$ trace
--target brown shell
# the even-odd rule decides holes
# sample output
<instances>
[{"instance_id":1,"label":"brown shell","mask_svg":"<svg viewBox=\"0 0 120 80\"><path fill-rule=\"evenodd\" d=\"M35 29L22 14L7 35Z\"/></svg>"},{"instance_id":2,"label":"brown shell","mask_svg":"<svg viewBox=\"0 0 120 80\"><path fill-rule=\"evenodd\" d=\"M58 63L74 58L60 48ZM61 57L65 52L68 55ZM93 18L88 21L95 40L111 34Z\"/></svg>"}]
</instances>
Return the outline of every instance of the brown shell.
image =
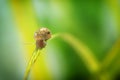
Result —
<instances>
[{"instance_id":1,"label":"brown shell","mask_svg":"<svg viewBox=\"0 0 120 80\"><path fill-rule=\"evenodd\" d=\"M49 29L45 28L40 28L36 33L35 31L34 38L36 41L36 47L39 48L44 48L46 45L46 41L51 38L51 33Z\"/></svg>"}]
</instances>

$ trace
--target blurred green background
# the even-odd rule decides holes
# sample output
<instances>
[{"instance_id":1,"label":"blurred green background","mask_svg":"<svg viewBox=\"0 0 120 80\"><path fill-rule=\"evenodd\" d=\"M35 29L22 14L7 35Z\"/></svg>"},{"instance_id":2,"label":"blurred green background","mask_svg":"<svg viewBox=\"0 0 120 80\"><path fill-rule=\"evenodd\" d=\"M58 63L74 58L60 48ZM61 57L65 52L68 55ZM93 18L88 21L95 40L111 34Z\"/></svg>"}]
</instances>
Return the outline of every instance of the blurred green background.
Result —
<instances>
[{"instance_id":1,"label":"blurred green background","mask_svg":"<svg viewBox=\"0 0 120 80\"><path fill-rule=\"evenodd\" d=\"M25 70L29 59L30 58L35 47L33 35L36 30L42 27L45 27L50 29L53 35L58 34L58 37L53 37L48 43L46 47L33 67L30 75L28 80L120 80L120 0L0 0L0 57L0 80L22 80L24 75Z\"/></svg>"}]
</instances>

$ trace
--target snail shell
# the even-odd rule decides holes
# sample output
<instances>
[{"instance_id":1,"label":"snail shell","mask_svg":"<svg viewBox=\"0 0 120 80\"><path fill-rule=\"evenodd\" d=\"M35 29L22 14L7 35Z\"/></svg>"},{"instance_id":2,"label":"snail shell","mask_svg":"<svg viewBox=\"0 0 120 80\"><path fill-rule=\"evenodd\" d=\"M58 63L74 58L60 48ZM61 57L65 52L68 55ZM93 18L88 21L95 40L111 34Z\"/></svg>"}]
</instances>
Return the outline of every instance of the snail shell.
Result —
<instances>
[{"instance_id":1,"label":"snail shell","mask_svg":"<svg viewBox=\"0 0 120 80\"><path fill-rule=\"evenodd\" d=\"M36 41L36 47L41 49L45 47L46 45L46 41L51 38L51 33L49 29L45 28L40 28L36 33L35 31L34 38Z\"/></svg>"}]
</instances>

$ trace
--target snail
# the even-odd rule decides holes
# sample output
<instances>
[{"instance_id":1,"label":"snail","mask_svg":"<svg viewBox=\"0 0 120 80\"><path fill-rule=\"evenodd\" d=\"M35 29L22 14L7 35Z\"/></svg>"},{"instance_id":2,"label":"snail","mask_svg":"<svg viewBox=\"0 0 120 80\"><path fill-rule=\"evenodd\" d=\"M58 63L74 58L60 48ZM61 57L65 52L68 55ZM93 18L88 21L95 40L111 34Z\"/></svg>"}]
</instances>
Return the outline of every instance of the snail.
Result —
<instances>
[{"instance_id":1,"label":"snail","mask_svg":"<svg viewBox=\"0 0 120 80\"><path fill-rule=\"evenodd\" d=\"M36 47L37 49L41 49L45 47L47 42L47 40L51 38L51 33L49 29L47 28L40 28L39 30L35 32L34 37L34 38L36 41Z\"/></svg>"}]
</instances>

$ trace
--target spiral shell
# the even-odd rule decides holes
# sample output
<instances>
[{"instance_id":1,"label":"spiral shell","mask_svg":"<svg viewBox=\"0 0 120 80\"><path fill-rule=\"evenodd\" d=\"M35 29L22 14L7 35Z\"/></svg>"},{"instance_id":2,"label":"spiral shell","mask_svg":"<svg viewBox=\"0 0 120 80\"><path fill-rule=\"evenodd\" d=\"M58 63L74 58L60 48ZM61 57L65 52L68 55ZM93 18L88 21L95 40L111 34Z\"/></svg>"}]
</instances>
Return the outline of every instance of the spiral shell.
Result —
<instances>
[{"instance_id":1,"label":"spiral shell","mask_svg":"<svg viewBox=\"0 0 120 80\"><path fill-rule=\"evenodd\" d=\"M44 48L46 45L46 41L51 38L51 33L49 29L45 28L40 28L39 30L35 32L34 37L34 38L36 41L36 47L39 48Z\"/></svg>"}]
</instances>

